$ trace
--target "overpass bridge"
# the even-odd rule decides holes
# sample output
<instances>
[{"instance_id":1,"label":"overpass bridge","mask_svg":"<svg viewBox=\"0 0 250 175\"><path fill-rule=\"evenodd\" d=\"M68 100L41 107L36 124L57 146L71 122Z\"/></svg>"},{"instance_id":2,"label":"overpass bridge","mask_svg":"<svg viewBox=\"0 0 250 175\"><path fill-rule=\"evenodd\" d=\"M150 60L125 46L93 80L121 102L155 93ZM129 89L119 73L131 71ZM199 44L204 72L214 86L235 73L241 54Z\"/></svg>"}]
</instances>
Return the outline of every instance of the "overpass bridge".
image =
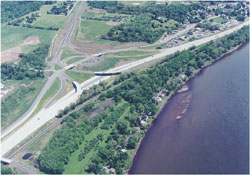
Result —
<instances>
[{"instance_id":1,"label":"overpass bridge","mask_svg":"<svg viewBox=\"0 0 250 175\"><path fill-rule=\"evenodd\" d=\"M80 91L81 89L80 84L78 82L74 81L72 83L76 93Z\"/></svg>"},{"instance_id":2,"label":"overpass bridge","mask_svg":"<svg viewBox=\"0 0 250 175\"><path fill-rule=\"evenodd\" d=\"M6 159L8 158L1 157L1 163L5 164L9 164L13 161L10 159Z\"/></svg>"},{"instance_id":3,"label":"overpass bridge","mask_svg":"<svg viewBox=\"0 0 250 175\"><path fill-rule=\"evenodd\" d=\"M71 69L75 67L77 65L71 64L69 65L64 67L65 70Z\"/></svg>"},{"instance_id":4,"label":"overpass bridge","mask_svg":"<svg viewBox=\"0 0 250 175\"><path fill-rule=\"evenodd\" d=\"M118 72L95 72L93 73L97 76L108 76L117 75L121 74L121 71L116 71Z\"/></svg>"}]
</instances>

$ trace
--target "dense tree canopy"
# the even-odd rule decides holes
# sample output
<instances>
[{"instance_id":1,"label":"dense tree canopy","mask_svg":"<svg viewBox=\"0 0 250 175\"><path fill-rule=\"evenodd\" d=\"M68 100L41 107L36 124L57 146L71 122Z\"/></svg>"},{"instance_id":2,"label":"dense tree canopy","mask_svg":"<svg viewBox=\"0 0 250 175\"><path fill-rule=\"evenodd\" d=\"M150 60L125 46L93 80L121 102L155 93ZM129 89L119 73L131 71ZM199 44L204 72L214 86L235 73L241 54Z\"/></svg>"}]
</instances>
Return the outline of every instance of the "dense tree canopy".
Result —
<instances>
[{"instance_id":1,"label":"dense tree canopy","mask_svg":"<svg viewBox=\"0 0 250 175\"><path fill-rule=\"evenodd\" d=\"M45 58L47 57L49 49L49 47L50 46L41 44L38 48L31 52L27 54L20 54L21 61L17 63L5 63L1 64L1 70L2 80L14 79L17 80L22 80L26 78L31 79L35 79L39 77L44 77L43 71L45 67Z\"/></svg>"},{"instance_id":2,"label":"dense tree canopy","mask_svg":"<svg viewBox=\"0 0 250 175\"><path fill-rule=\"evenodd\" d=\"M55 2L47 1L2 1L1 4L1 12L2 22L7 22L25 15L31 12L32 12L36 11L40 9L42 5L46 4L50 4Z\"/></svg>"}]
</instances>

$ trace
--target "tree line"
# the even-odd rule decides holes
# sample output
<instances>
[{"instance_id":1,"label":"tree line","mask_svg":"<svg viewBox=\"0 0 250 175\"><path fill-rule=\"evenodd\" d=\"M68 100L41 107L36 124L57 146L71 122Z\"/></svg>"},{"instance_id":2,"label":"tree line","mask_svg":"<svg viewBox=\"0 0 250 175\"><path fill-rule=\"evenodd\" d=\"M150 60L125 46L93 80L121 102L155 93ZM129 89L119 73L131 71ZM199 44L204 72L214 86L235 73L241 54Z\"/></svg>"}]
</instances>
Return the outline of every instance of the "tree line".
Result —
<instances>
[{"instance_id":1,"label":"tree line","mask_svg":"<svg viewBox=\"0 0 250 175\"><path fill-rule=\"evenodd\" d=\"M1 72L2 80L7 80L12 79L16 80L31 79L42 78L44 77L44 73L43 71L46 65L45 64L45 60L48 55L49 49L49 45L41 44L40 44L38 48L29 53L25 54L20 54L19 56L21 60L20 62L15 63L9 62L11 63L5 63L1 64Z\"/></svg>"},{"instance_id":2,"label":"tree line","mask_svg":"<svg viewBox=\"0 0 250 175\"><path fill-rule=\"evenodd\" d=\"M2 23L5 22L7 22L16 19L29 13L32 12L40 10L41 6L45 5L46 4L52 4L56 2L50 1L3 1L1 4L1 17Z\"/></svg>"},{"instance_id":3,"label":"tree line","mask_svg":"<svg viewBox=\"0 0 250 175\"><path fill-rule=\"evenodd\" d=\"M168 27L169 26L162 27L161 24L157 26L153 23L153 20L156 20L163 24L163 21L159 18L166 18L168 22L168 20L176 20L179 24L192 23L198 23L205 19L206 19L207 14L218 15L224 16L235 17L239 21L244 21L246 15L249 16L249 11L245 3L241 2L233 5L232 9L216 7L212 9L207 8L209 4L215 5L218 3L199 2L195 2L188 5L180 3L180 4L169 5L166 3L162 4L158 4L154 2L139 6L133 6L125 5L117 1L113 1L109 2L105 1L88 1L88 5L92 7L106 10L109 13L116 13L123 14L132 15L131 19L122 24L115 26L109 31L107 35L102 36L103 39L105 39L123 42L143 42L152 43L158 40L162 36L164 32L170 33L175 30L180 26L176 26ZM206 28L212 31L217 30L219 26L213 25L209 25L205 24L200 27Z\"/></svg>"},{"instance_id":4,"label":"tree line","mask_svg":"<svg viewBox=\"0 0 250 175\"><path fill-rule=\"evenodd\" d=\"M73 7L73 2L71 1L67 1L69 2L63 2L61 6L60 7L56 6L53 6L51 10L46 12L48 13L46 14L52 14L57 15L64 14L66 17L68 13L68 10L71 10Z\"/></svg>"}]
</instances>

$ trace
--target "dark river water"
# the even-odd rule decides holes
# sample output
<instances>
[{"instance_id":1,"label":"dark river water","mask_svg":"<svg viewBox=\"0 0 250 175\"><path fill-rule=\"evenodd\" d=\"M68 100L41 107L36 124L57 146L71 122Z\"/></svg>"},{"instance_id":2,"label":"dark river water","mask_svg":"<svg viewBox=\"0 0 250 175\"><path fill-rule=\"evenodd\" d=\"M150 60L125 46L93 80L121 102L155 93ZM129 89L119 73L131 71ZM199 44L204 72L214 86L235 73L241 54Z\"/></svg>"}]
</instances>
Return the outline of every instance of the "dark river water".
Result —
<instances>
[{"instance_id":1,"label":"dark river water","mask_svg":"<svg viewBox=\"0 0 250 175\"><path fill-rule=\"evenodd\" d=\"M176 93L166 104L161 112L156 119L144 138L136 155L129 173L134 174L155 174L162 173L166 174L211 173L224 173L241 174L249 172L249 44L246 44L242 47L201 71L196 77L192 79L186 84L189 87L188 91ZM175 119L179 115L181 119Z\"/></svg>"}]
</instances>

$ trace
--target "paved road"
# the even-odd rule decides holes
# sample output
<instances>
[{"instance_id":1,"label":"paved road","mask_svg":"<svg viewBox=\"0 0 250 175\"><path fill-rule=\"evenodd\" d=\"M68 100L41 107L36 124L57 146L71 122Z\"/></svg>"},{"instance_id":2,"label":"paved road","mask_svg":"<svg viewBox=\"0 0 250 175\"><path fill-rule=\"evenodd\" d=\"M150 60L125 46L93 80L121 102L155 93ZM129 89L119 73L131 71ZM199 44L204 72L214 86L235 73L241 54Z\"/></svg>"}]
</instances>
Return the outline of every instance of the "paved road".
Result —
<instances>
[{"instance_id":1,"label":"paved road","mask_svg":"<svg viewBox=\"0 0 250 175\"><path fill-rule=\"evenodd\" d=\"M42 89L31 106L24 114L13 123L9 126L3 131L2 130L1 138L5 137L8 134L17 127L18 127L20 123L22 123L29 118L29 117L34 111L39 103L41 99L45 94L47 91L52 85L56 78L56 74L53 74L51 77L50 76Z\"/></svg>"},{"instance_id":2,"label":"paved road","mask_svg":"<svg viewBox=\"0 0 250 175\"><path fill-rule=\"evenodd\" d=\"M52 76L48 78L48 81L47 81L31 106L24 114L13 123L9 126L3 131L2 132L1 138L3 138L15 129L21 124L27 120L32 113L33 113L40 101L47 91L52 85L58 76L61 82L61 86L59 92L51 99L49 103L46 107L50 104L62 93L65 88L66 80L64 79L67 79L63 77L62 70L56 71L54 68L55 63L61 64L60 60L59 55L66 41L68 41L70 36L72 36L73 30L74 32L74 27L79 14L82 13L83 4L85 4L82 1L77 11L74 16L71 24L68 29L64 38L60 43L59 45L56 53L50 64L50 69L55 72Z\"/></svg>"},{"instance_id":3,"label":"paved road","mask_svg":"<svg viewBox=\"0 0 250 175\"><path fill-rule=\"evenodd\" d=\"M77 11L74 15L71 23L66 32L65 36L61 41L59 44L58 48L53 60L51 61L50 65L51 69L52 67L53 69L56 62L59 66L61 63L60 59L59 57L62 50L64 46L70 39L70 38L72 35L73 34L77 19L82 12L83 12L84 2L81 2L79 7L78 7Z\"/></svg>"},{"instance_id":4,"label":"paved road","mask_svg":"<svg viewBox=\"0 0 250 175\"><path fill-rule=\"evenodd\" d=\"M73 90L66 95L60 99L54 104L49 107L38 112L38 114L28 121L14 133L4 140L2 142L2 150L1 154L2 156L13 148L19 143L50 120L59 112L57 111L63 110L67 106L74 102L76 102L81 93L82 90L90 88L92 86L98 84L102 81L109 79L112 76L106 76L102 77L94 76L94 77L84 82L80 86L81 90L76 93ZM210 41L231 33L239 29L244 25L249 25L249 22L244 22L244 23L236 27L229 30L203 39L197 40L172 48L165 49L160 53L153 56L124 65L111 69L106 72L126 71L137 66L159 59L173 53L187 49L193 46L197 46Z\"/></svg>"},{"instance_id":5,"label":"paved road","mask_svg":"<svg viewBox=\"0 0 250 175\"><path fill-rule=\"evenodd\" d=\"M31 175L39 174L35 172L26 166L18 162L14 161L13 161L9 164L19 169L24 172L26 172L28 174L33 174Z\"/></svg>"}]
</instances>

